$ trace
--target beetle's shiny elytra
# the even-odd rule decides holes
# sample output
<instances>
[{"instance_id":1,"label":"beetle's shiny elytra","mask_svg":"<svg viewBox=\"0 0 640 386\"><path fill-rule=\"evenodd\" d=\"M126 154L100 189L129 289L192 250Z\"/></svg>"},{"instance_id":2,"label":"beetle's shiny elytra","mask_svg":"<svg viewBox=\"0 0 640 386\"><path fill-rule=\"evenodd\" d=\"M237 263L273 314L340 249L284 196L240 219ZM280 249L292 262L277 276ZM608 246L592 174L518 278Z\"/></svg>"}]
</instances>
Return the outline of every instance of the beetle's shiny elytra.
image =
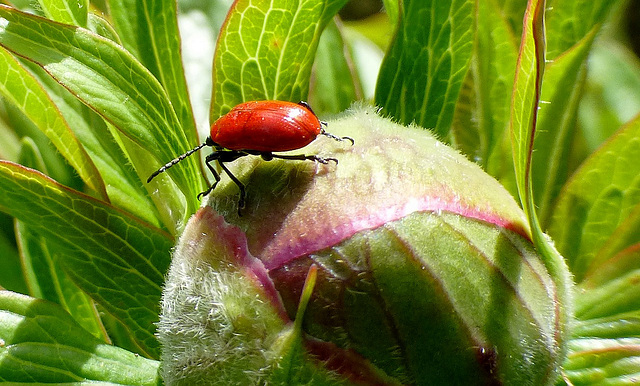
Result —
<instances>
[{"instance_id":1,"label":"beetle's shiny elytra","mask_svg":"<svg viewBox=\"0 0 640 386\"><path fill-rule=\"evenodd\" d=\"M251 150L265 152L275 152L299 149L309 144L322 132L321 122L308 106L289 102L275 101L254 101L239 104L215 122L211 127L210 136L212 141L227 149L236 150Z\"/></svg>"},{"instance_id":2,"label":"beetle's shiny elytra","mask_svg":"<svg viewBox=\"0 0 640 386\"><path fill-rule=\"evenodd\" d=\"M234 182L240 191L238 214L245 205L245 187L228 169L225 164L247 155L257 155L268 161L274 158L296 160L309 160L325 164L330 161L339 162L334 158L324 158L313 155L281 155L271 153L299 149L309 144L319 135L324 135L339 141L347 140L354 144L353 138L339 137L324 131L325 122L321 122L307 103L303 101L296 103L281 101L253 101L240 104L231 109L228 113L221 117L211 126L210 135L203 143L172 160L153 173L146 182L149 182L158 175L207 145L213 147L214 151L205 158L205 163L215 178L215 182L206 190L198 195L198 199L210 193L220 180L220 176L210 163L216 160L221 168Z\"/></svg>"}]
</instances>

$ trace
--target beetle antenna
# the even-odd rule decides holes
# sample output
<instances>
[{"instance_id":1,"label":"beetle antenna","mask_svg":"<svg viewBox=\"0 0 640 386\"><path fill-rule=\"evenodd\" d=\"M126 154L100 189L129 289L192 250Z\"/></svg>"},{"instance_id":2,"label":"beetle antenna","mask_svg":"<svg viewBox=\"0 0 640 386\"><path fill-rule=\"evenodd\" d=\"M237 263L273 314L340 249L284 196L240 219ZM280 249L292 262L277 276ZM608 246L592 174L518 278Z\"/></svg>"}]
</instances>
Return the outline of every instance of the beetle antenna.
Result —
<instances>
[{"instance_id":1,"label":"beetle antenna","mask_svg":"<svg viewBox=\"0 0 640 386\"><path fill-rule=\"evenodd\" d=\"M149 176L147 183L151 182L155 177L194 153L199 150L206 146L211 146L211 142L208 137L205 142L201 144L181 155L167 163Z\"/></svg>"},{"instance_id":2,"label":"beetle antenna","mask_svg":"<svg viewBox=\"0 0 640 386\"><path fill-rule=\"evenodd\" d=\"M346 140L350 141L352 146L356 143L355 142L353 138L347 136L343 137L339 137L324 130L326 129L322 128L320 133L328 137L338 141L342 141ZM325 122L321 122L324 123L326 126L326 123Z\"/></svg>"}]
</instances>

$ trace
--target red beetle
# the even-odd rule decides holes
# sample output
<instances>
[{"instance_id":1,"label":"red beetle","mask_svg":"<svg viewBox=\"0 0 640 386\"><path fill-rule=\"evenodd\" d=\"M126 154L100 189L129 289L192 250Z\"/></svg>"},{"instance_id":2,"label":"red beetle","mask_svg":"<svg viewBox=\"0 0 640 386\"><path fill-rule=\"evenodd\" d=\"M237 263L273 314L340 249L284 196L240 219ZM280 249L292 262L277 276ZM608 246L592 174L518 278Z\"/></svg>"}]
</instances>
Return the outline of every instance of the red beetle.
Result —
<instances>
[{"instance_id":1,"label":"red beetle","mask_svg":"<svg viewBox=\"0 0 640 386\"><path fill-rule=\"evenodd\" d=\"M215 178L215 182L206 190L198 194L198 198L205 196L211 192L220 180L220 176L210 163L215 160L240 189L239 212L245 205L245 187L228 169L225 164L247 155L257 155L268 161L275 158L297 160L311 160L325 164L330 161L339 162L334 158L324 158L314 155L278 155L271 152L295 150L306 146L321 134L340 141L348 140L353 144L353 139L346 137L338 137L323 130L326 122L321 122L307 103L303 101L296 103L281 101L253 101L240 104L231 109L227 114L221 117L211 126L210 135L203 143L172 160L153 173L146 182L149 182L158 175L205 146L212 146L215 150L205 158L205 163Z\"/></svg>"}]
</instances>

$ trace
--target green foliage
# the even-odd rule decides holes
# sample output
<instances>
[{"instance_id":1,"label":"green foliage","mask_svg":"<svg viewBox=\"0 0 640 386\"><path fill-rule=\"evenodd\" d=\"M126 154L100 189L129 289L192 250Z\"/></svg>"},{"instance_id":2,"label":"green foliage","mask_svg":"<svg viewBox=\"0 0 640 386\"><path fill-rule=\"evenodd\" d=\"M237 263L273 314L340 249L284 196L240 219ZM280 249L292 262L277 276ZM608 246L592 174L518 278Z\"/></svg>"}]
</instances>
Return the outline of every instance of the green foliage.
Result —
<instances>
[{"instance_id":1,"label":"green foliage","mask_svg":"<svg viewBox=\"0 0 640 386\"><path fill-rule=\"evenodd\" d=\"M401 123L407 124L414 122L424 127L433 129L435 133L442 137L446 136L450 129L455 106L463 79L470 62L473 45L473 1L469 0L440 1L408 0L402 3L400 20L394 41L387 54L380 70L376 92L376 103Z\"/></svg>"},{"instance_id":2,"label":"green foliage","mask_svg":"<svg viewBox=\"0 0 640 386\"><path fill-rule=\"evenodd\" d=\"M35 77L10 53L3 49L0 53L0 71L5 74L2 84L2 91L5 98L23 111L27 118L48 136L61 153L75 169L89 188L95 191L97 195L106 198L106 194L104 184L94 164L82 145L76 138L59 110Z\"/></svg>"},{"instance_id":3,"label":"green foliage","mask_svg":"<svg viewBox=\"0 0 640 386\"><path fill-rule=\"evenodd\" d=\"M55 245L54 253L59 254L57 259L65 270L81 288L129 327L131 333L137 338L142 352L157 356L158 345L153 333L155 329L153 324L157 319L162 284L169 262L169 251L173 240L167 233L142 222L127 213L58 184L39 173L10 162L0 161L0 182L4 195L0 208L5 212L24 221L31 230Z\"/></svg>"},{"instance_id":4,"label":"green foliage","mask_svg":"<svg viewBox=\"0 0 640 386\"><path fill-rule=\"evenodd\" d=\"M373 98L366 80L375 77L376 54L350 24L333 18L347 0L321 0L254 2L248 0L201 2L111 0L106 2L43 0L36 2L12 2L19 9L0 4L0 209L12 218L3 222L0 243L0 286L27 292L32 298L5 292L0 293L0 380L18 382L104 382L116 384L158 384L159 346L155 333L162 288L174 241L200 204L195 196L206 187L206 178L195 155L146 184L151 171L201 142L208 128L193 116L205 111L213 121L239 102L254 99L310 100L321 117L343 111L355 100L373 101L395 120L429 128L500 180L520 200L531 225L531 233L551 272L566 261L579 288L574 304L565 305L566 318L575 307L576 320L563 375L574 383L621 382L639 371L636 336L640 335L640 293L637 288L640 211L640 117L640 64L634 54L602 25L621 25L625 2L572 0L385 1L396 34L387 36L388 50L381 65ZM218 41L214 53L192 64L182 58ZM180 32L203 25L213 27L181 41ZM542 231L552 237L562 260ZM358 31L382 29L376 24Z\"/></svg>"},{"instance_id":5,"label":"green foliage","mask_svg":"<svg viewBox=\"0 0 640 386\"><path fill-rule=\"evenodd\" d=\"M4 381L19 381L33 383L88 384L92 381L110 385L155 385L160 384L157 374L159 363L142 357L99 340L87 333L80 324L58 306L52 303L7 291L0 291L0 333L2 337L3 348L0 352L0 361L2 365L0 379Z\"/></svg>"},{"instance_id":6,"label":"green foliage","mask_svg":"<svg viewBox=\"0 0 640 386\"><path fill-rule=\"evenodd\" d=\"M640 157L640 119L636 118L617 132L597 151L589 157L566 185L554 211L550 231L554 236L558 248L566 252L566 258L577 280L581 281L589 271L593 270L623 250L634 245L638 240L638 227L640 204L640 165L637 161Z\"/></svg>"},{"instance_id":7,"label":"green foliage","mask_svg":"<svg viewBox=\"0 0 640 386\"><path fill-rule=\"evenodd\" d=\"M256 4L246 1L239 1L234 4L224 25L217 46L214 61L212 100L210 117L212 121L224 114L237 104L248 100L267 99L300 101L308 95L310 74L320 36L324 27L344 4L347 0L311 0L295 1L287 0L276 4L264 2Z\"/></svg>"}]
</instances>

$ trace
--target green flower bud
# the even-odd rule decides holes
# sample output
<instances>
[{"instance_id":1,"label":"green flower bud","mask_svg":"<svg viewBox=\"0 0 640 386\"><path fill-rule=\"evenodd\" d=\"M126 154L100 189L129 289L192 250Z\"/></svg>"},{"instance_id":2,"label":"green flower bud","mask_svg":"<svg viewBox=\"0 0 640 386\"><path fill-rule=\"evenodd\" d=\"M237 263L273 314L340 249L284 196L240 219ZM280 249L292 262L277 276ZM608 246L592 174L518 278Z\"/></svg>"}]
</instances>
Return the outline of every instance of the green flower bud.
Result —
<instances>
[{"instance_id":1,"label":"green flower bud","mask_svg":"<svg viewBox=\"0 0 640 386\"><path fill-rule=\"evenodd\" d=\"M211 195L208 204L191 219L177 247L165 290L159 333L163 346L164 375L166 383L259 384L494 384L541 385L555 382L564 353L563 301L555 283L535 251L524 215L512 197L498 182L454 150L436 140L425 130L397 125L366 108L360 108L329 124L330 132L355 138L355 146L321 137L303 151L340 160L338 165L276 160L267 162L255 157L240 161L234 171L247 186L247 205L241 218L237 214L237 186L223 181ZM298 310L310 267L317 267L317 276L309 301Z\"/></svg>"}]
</instances>

